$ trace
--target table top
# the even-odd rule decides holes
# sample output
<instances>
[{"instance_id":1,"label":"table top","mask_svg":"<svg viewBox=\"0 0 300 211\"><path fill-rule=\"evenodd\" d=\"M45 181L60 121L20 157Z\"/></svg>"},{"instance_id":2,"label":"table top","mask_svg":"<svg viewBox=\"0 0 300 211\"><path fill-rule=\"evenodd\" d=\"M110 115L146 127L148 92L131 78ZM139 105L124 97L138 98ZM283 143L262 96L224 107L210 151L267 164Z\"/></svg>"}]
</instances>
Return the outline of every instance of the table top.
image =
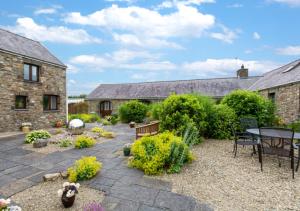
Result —
<instances>
[{"instance_id":1,"label":"table top","mask_svg":"<svg viewBox=\"0 0 300 211\"><path fill-rule=\"evenodd\" d=\"M260 135L259 128L254 128L252 129L247 129L246 131L249 133L256 135ZM269 135L265 135L265 136L277 138L286 138L281 136L282 135L277 134L275 130L273 130ZM296 133L295 131L294 135L294 139L300 139L300 133Z\"/></svg>"}]
</instances>

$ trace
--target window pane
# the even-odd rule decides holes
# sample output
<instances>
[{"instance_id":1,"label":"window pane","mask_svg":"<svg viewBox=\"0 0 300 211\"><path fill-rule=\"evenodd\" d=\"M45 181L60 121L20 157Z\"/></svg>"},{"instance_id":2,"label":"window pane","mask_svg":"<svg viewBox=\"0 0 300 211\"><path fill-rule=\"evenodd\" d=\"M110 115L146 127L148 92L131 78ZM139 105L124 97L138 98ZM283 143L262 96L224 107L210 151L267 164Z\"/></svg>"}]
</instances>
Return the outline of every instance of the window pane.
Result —
<instances>
[{"instance_id":1,"label":"window pane","mask_svg":"<svg viewBox=\"0 0 300 211\"><path fill-rule=\"evenodd\" d=\"M57 110L57 96L51 96L51 110Z\"/></svg>"},{"instance_id":2,"label":"window pane","mask_svg":"<svg viewBox=\"0 0 300 211\"><path fill-rule=\"evenodd\" d=\"M26 109L26 103L27 97L25 96L16 96L15 107L17 109Z\"/></svg>"},{"instance_id":3,"label":"window pane","mask_svg":"<svg viewBox=\"0 0 300 211\"><path fill-rule=\"evenodd\" d=\"M44 110L49 110L49 96L48 95L44 95L43 100L43 106Z\"/></svg>"},{"instance_id":4,"label":"window pane","mask_svg":"<svg viewBox=\"0 0 300 211\"><path fill-rule=\"evenodd\" d=\"M30 80L29 71L29 65L28 64L24 64L24 80Z\"/></svg>"},{"instance_id":5,"label":"window pane","mask_svg":"<svg viewBox=\"0 0 300 211\"><path fill-rule=\"evenodd\" d=\"M37 74L37 70L38 72L37 67L38 66L32 66L32 81L37 81L38 80L37 76L38 78Z\"/></svg>"}]
</instances>

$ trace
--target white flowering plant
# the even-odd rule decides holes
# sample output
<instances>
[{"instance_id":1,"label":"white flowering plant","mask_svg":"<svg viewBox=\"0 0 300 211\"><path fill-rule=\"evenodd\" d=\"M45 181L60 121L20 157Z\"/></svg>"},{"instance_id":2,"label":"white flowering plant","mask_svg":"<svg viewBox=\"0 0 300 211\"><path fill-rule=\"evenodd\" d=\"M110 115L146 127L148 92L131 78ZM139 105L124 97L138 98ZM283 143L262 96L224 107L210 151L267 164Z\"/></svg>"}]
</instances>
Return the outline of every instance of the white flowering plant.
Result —
<instances>
[{"instance_id":1,"label":"white flowering plant","mask_svg":"<svg viewBox=\"0 0 300 211\"><path fill-rule=\"evenodd\" d=\"M11 202L11 200L9 199L5 199L1 198L0 201L0 211L22 211L22 209L18 206L9 206Z\"/></svg>"},{"instance_id":2,"label":"white flowering plant","mask_svg":"<svg viewBox=\"0 0 300 211\"><path fill-rule=\"evenodd\" d=\"M63 196L61 195L65 195L68 198L70 198L74 196L76 194L78 194L78 190L80 186L80 184L78 183L72 183L66 182L64 183L63 184L63 188L58 190L58 196L61 197Z\"/></svg>"}]
</instances>

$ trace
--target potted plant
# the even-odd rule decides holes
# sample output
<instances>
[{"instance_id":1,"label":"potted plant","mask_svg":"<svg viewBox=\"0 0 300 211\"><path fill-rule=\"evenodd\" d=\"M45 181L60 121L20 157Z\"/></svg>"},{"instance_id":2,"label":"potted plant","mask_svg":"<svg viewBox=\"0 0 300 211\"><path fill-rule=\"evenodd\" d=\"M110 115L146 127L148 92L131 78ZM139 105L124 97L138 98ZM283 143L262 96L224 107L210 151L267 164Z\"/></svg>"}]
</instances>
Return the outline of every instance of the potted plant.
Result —
<instances>
[{"instance_id":1,"label":"potted plant","mask_svg":"<svg viewBox=\"0 0 300 211\"><path fill-rule=\"evenodd\" d=\"M58 196L62 198L61 199L62 203L65 208L68 208L73 206L75 199L77 193L78 195L78 190L80 186L80 184L78 183L73 183L65 182L63 185L63 189L59 189L58 192Z\"/></svg>"},{"instance_id":2,"label":"potted plant","mask_svg":"<svg viewBox=\"0 0 300 211\"><path fill-rule=\"evenodd\" d=\"M1 198L0 201L0 211L22 211L22 209L18 206L9 206L11 202L11 200L9 199L5 199Z\"/></svg>"},{"instance_id":3,"label":"potted plant","mask_svg":"<svg viewBox=\"0 0 300 211\"><path fill-rule=\"evenodd\" d=\"M123 150L124 156L130 156L131 149L131 145L133 144L130 143L128 143L124 145Z\"/></svg>"},{"instance_id":4,"label":"potted plant","mask_svg":"<svg viewBox=\"0 0 300 211\"><path fill-rule=\"evenodd\" d=\"M33 125L29 122L25 122L21 124L21 128L23 133L29 133L32 126Z\"/></svg>"},{"instance_id":5,"label":"potted plant","mask_svg":"<svg viewBox=\"0 0 300 211\"><path fill-rule=\"evenodd\" d=\"M134 128L136 123L132 121L132 122L129 123L129 127L132 128Z\"/></svg>"}]
</instances>

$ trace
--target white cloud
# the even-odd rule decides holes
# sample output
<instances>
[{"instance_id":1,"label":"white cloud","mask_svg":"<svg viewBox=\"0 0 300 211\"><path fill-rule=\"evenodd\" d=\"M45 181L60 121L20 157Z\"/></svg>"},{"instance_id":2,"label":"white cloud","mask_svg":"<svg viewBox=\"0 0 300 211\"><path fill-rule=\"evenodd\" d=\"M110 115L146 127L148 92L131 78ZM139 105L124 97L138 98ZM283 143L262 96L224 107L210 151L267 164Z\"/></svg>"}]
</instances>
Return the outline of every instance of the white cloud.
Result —
<instances>
[{"instance_id":1,"label":"white cloud","mask_svg":"<svg viewBox=\"0 0 300 211\"><path fill-rule=\"evenodd\" d=\"M215 3L215 0L166 0L168 1L163 1L162 3L157 6L156 5L156 9L158 9L171 8L176 7L180 5L198 5L206 3Z\"/></svg>"},{"instance_id":2,"label":"white cloud","mask_svg":"<svg viewBox=\"0 0 300 211\"><path fill-rule=\"evenodd\" d=\"M296 7L300 6L300 1L298 0L269 0L267 1L272 2L286 4L292 7Z\"/></svg>"},{"instance_id":3,"label":"white cloud","mask_svg":"<svg viewBox=\"0 0 300 211\"><path fill-rule=\"evenodd\" d=\"M221 26L223 32L215 32L210 34L210 35L212 38L220 40L227 43L232 44L234 40L238 37L236 32L231 30L228 28L224 26Z\"/></svg>"},{"instance_id":4,"label":"white cloud","mask_svg":"<svg viewBox=\"0 0 300 211\"><path fill-rule=\"evenodd\" d=\"M70 74L75 74L79 72L79 71L78 67L75 66L71 64L67 64L67 72Z\"/></svg>"},{"instance_id":5,"label":"white cloud","mask_svg":"<svg viewBox=\"0 0 300 211\"><path fill-rule=\"evenodd\" d=\"M45 14L53 14L57 12L58 11L54 8L45 8L41 9L38 9L34 11L35 16L36 15Z\"/></svg>"},{"instance_id":6,"label":"white cloud","mask_svg":"<svg viewBox=\"0 0 300 211\"><path fill-rule=\"evenodd\" d=\"M259 33L258 32L254 32L253 35L253 39L257 40L261 39L261 37Z\"/></svg>"},{"instance_id":7,"label":"white cloud","mask_svg":"<svg viewBox=\"0 0 300 211\"><path fill-rule=\"evenodd\" d=\"M230 5L226 6L229 8L241 8L245 5L239 3L235 3Z\"/></svg>"},{"instance_id":8,"label":"white cloud","mask_svg":"<svg viewBox=\"0 0 300 211\"><path fill-rule=\"evenodd\" d=\"M243 63L247 69L248 68L251 75L260 75L277 67L278 67L278 63L277 63L270 61L245 60L235 59L228 59L224 58L226 59L209 59L200 61L196 61L191 63L187 63L183 64L181 69L184 70L185 74L189 74L195 76L213 78L210 76L216 76L216 75L220 76L224 76L233 75L234 72L240 68L240 67Z\"/></svg>"},{"instance_id":9,"label":"white cloud","mask_svg":"<svg viewBox=\"0 0 300 211\"><path fill-rule=\"evenodd\" d=\"M298 46L288 46L284 48L281 48L277 49L277 53L283 55L295 56L299 56L300 54L300 45Z\"/></svg>"},{"instance_id":10,"label":"white cloud","mask_svg":"<svg viewBox=\"0 0 300 211\"><path fill-rule=\"evenodd\" d=\"M73 85L77 83L75 80L71 79L68 81L68 83Z\"/></svg>"},{"instance_id":11,"label":"white cloud","mask_svg":"<svg viewBox=\"0 0 300 211\"><path fill-rule=\"evenodd\" d=\"M57 13L58 9L60 9L63 7L59 5L54 5L48 8L39 8L34 11L35 16L36 15L49 14L53 14Z\"/></svg>"},{"instance_id":12,"label":"white cloud","mask_svg":"<svg viewBox=\"0 0 300 211\"><path fill-rule=\"evenodd\" d=\"M74 57L70 59L70 63L74 65L80 65L88 68L84 68L96 71L103 71L107 69L128 69L151 70L167 70L174 69L175 65L170 62L166 61L160 61L160 55L155 54L151 54L146 51L138 51L120 50L114 52L110 54L100 55L81 55Z\"/></svg>"},{"instance_id":13,"label":"white cloud","mask_svg":"<svg viewBox=\"0 0 300 211\"><path fill-rule=\"evenodd\" d=\"M25 17L23 18L18 18L15 26L11 26L5 27L9 30L16 33L21 34L29 38L40 41L45 41L63 43L73 44L92 43L101 43L101 40L90 35L86 31L82 29L72 29L62 26L50 26L40 25L35 22L32 18Z\"/></svg>"},{"instance_id":14,"label":"white cloud","mask_svg":"<svg viewBox=\"0 0 300 211\"><path fill-rule=\"evenodd\" d=\"M139 37L133 34L120 34L114 33L113 36L114 40L119 42L124 45L129 46L134 46L146 48L163 48L167 47L168 48L183 49L183 47L173 42L169 42L169 41L162 39L153 38L149 37Z\"/></svg>"},{"instance_id":15,"label":"white cloud","mask_svg":"<svg viewBox=\"0 0 300 211\"><path fill-rule=\"evenodd\" d=\"M214 26L215 20L214 15L203 14L196 9L197 8L182 5L178 6L177 11L169 14L160 14L159 12L145 8L134 6L123 8L121 8L116 5L112 5L112 6L85 16L78 12L69 13L64 20L68 23L73 23L103 27L112 30L120 30L128 32L135 35L160 38L179 37L192 36L197 37L201 36L203 32Z\"/></svg>"}]
</instances>

